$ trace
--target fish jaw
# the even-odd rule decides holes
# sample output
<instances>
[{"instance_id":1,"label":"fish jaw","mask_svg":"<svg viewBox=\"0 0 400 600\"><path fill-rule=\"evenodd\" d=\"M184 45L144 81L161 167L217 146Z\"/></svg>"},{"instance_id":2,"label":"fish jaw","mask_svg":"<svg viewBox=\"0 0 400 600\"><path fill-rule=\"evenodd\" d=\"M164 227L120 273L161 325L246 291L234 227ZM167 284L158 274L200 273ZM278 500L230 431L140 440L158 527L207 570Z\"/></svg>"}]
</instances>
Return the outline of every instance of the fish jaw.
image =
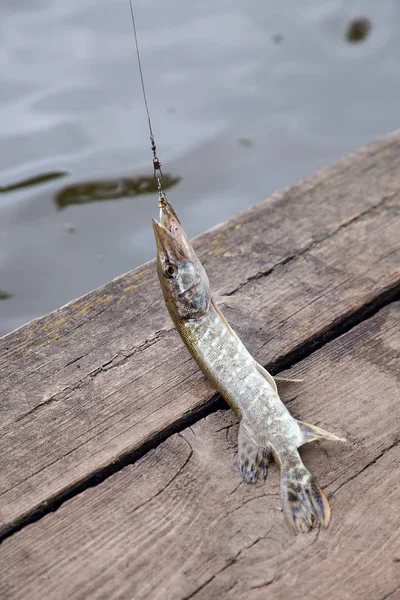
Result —
<instances>
[{"instance_id":1,"label":"fish jaw","mask_svg":"<svg viewBox=\"0 0 400 600\"><path fill-rule=\"evenodd\" d=\"M180 221L171 205L167 203L160 208L160 215L159 219L160 223L176 236L179 236L187 241L187 237L181 224Z\"/></svg>"},{"instance_id":2,"label":"fish jaw","mask_svg":"<svg viewBox=\"0 0 400 600\"><path fill-rule=\"evenodd\" d=\"M188 250L178 237L177 237L163 224L153 219L152 224L156 242L157 252L157 261L164 265L166 262L177 263L190 258Z\"/></svg>"},{"instance_id":3,"label":"fish jaw","mask_svg":"<svg viewBox=\"0 0 400 600\"><path fill-rule=\"evenodd\" d=\"M168 310L173 321L177 325L183 321L200 319L210 310L211 294L207 276L172 208L168 203L165 208L160 209L160 222L153 219L152 223L157 247L157 269L161 287Z\"/></svg>"},{"instance_id":4,"label":"fish jaw","mask_svg":"<svg viewBox=\"0 0 400 600\"><path fill-rule=\"evenodd\" d=\"M160 208L160 214L159 221L171 234L186 254L187 258L190 258L196 265L198 270L201 271L202 276L208 283L208 279L203 267L198 259L192 246L180 222L180 221L171 205L168 202Z\"/></svg>"}]
</instances>

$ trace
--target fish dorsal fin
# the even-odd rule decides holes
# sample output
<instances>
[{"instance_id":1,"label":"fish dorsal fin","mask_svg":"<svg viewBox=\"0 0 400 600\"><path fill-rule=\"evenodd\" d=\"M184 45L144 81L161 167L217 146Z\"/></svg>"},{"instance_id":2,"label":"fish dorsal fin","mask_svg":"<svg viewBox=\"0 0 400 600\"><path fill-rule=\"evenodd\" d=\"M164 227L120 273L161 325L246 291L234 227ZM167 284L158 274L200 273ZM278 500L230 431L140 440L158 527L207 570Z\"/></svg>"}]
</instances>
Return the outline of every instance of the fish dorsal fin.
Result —
<instances>
[{"instance_id":1,"label":"fish dorsal fin","mask_svg":"<svg viewBox=\"0 0 400 600\"><path fill-rule=\"evenodd\" d=\"M255 361L256 366L259 372L268 382L276 393L278 393L276 383L272 375L263 367L260 364Z\"/></svg>"},{"instance_id":2,"label":"fish dorsal fin","mask_svg":"<svg viewBox=\"0 0 400 600\"><path fill-rule=\"evenodd\" d=\"M211 303L215 311L223 324L227 329L231 335L236 337L236 334L231 327L220 309L217 304L214 298L211 298Z\"/></svg>"},{"instance_id":3,"label":"fish dorsal fin","mask_svg":"<svg viewBox=\"0 0 400 600\"><path fill-rule=\"evenodd\" d=\"M323 439L331 441L347 441L343 438L341 438L325 430L314 425L309 424L301 421L297 421L300 428L301 436L300 446L306 443L314 441L319 439Z\"/></svg>"}]
</instances>

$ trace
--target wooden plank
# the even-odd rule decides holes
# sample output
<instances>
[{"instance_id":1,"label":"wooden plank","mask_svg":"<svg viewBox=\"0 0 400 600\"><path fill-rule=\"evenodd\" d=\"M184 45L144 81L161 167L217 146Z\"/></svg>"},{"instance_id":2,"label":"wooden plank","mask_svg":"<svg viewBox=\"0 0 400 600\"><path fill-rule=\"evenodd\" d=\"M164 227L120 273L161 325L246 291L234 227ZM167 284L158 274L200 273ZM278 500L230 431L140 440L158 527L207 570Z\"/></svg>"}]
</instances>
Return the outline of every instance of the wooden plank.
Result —
<instances>
[{"instance_id":1,"label":"wooden plank","mask_svg":"<svg viewBox=\"0 0 400 600\"><path fill-rule=\"evenodd\" d=\"M4 533L53 500L71 492L81 484L131 453L138 452L210 401L214 393L189 356L169 322L156 279L153 262L58 310L29 324L0 340L1 395L0 478L0 532ZM281 359L309 347L310 340L323 339L337 324L343 323L369 304L383 303L399 283L399 171L400 133L395 133L361 150L242 213L198 238L195 245L207 268L214 288L228 294L239 290L248 300L226 309L227 316L257 359L264 364L284 364Z\"/></svg>"},{"instance_id":2,"label":"wooden plank","mask_svg":"<svg viewBox=\"0 0 400 600\"><path fill-rule=\"evenodd\" d=\"M294 415L348 437L348 444L325 442L304 447L303 459L330 497L333 517L329 530L292 537L284 523L279 500L278 470L271 466L267 483L243 484L234 465L237 434L237 421L230 411L216 412L166 441L132 465L62 505L56 512L48 515L2 542L0 567L1 597L7 599L65 598L159 600L267 599L339 598L345 600L396 598L400 589L400 523L398 505L400 478L399 390L400 377L400 303L390 305L343 336L337 338L294 367L290 374L305 378L299 386L285 385L282 392Z\"/></svg>"}]
</instances>

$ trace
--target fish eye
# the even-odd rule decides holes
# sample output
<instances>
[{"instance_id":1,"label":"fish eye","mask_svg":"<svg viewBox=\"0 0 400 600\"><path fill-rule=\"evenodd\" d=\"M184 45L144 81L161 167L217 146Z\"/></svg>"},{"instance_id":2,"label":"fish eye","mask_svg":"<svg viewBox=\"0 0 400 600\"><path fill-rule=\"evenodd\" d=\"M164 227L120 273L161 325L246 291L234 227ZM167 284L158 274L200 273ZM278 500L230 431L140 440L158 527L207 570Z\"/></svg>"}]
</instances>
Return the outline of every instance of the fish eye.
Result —
<instances>
[{"instance_id":1,"label":"fish eye","mask_svg":"<svg viewBox=\"0 0 400 600\"><path fill-rule=\"evenodd\" d=\"M177 274L177 269L175 265L171 263L167 263L164 268L164 272L165 276L169 279L175 278Z\"/></svg>"}]
</instances>

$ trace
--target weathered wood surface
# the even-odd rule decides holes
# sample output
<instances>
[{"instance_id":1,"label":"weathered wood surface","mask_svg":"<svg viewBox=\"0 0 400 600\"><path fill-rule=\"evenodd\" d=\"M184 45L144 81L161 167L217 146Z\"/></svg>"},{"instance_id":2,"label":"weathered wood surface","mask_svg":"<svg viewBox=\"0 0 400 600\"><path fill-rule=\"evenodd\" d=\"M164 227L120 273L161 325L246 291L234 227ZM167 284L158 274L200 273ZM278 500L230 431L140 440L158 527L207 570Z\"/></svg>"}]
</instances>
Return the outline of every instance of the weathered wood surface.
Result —
<instances>
[{"instance_id":1,"label":"weathered wood surface","mask_svg":"<svg viewBox=\"0 0 400 600\"><path fill-rule=\"evenodd\" d=\"M37 510L130 453L139 450L211 400L214 393L172 329L160 293L153 263L149 263L51 314L30 323L0 340L1 397L0 478L0 532L4 533ZM395 133L358 151L334 165L252 207L198 238L195 245L208 271L215 291L245 294L248 299L225 310L230 321L259 361L265 364L285 364L284 358L310 347L310 341L326 338L334 326L347 320L367 306L382 303L398 288L400 278L399 237L399 173L400 133Z\"/></svg>"},{"instance_id":2,"label":"weathered wood surface","mask_svg":"<svg viewBox=\"0 0 400 600\"><path fill-rule=\"evenodd\" d=\"M293 537L288 531L280 509L278 471L271 466L267 482L250 486L242 483L234 464L237 435L236 419L230 411L218 411L170 438L133 465L129 465L99 485L66 502L59 509L6 540L2 546L1 597L5 599L122 598L139 600L290 599L380 600L400 597L400 430L400 303L394 303L297 364L289 374L305 378L301 385L282 384L281 393L295 416L318 424L347 437L349 442L307 445L302 451L304 461L329 495L334 517L328 530Z\"/></svg>"}]
</instances>

